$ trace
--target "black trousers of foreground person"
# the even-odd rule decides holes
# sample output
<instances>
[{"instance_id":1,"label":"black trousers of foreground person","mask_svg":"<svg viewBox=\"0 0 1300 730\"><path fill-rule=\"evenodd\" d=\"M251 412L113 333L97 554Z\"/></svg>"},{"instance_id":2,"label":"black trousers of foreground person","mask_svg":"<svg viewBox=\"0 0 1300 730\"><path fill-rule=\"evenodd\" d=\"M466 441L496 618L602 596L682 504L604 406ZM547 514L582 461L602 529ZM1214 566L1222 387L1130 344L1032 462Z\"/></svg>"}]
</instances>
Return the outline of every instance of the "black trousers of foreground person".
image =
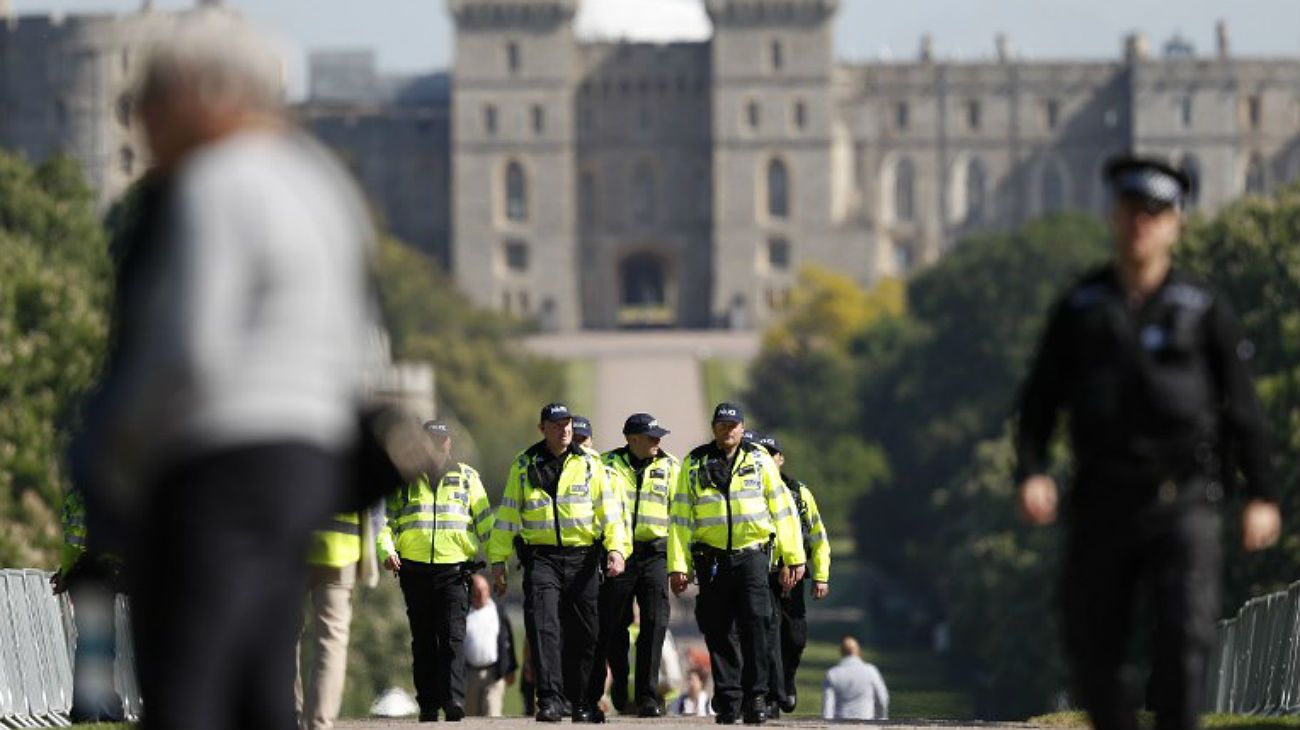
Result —
<instances>
[{"instance_id":1,"label":"black trousers of foreground person","mask_svg":"<svg viewBox=\"0 0 1300 730\"><path fill-rule=\"evenodd\" d=\"M1207 657L1215 635L1222 561L1219 514L1196 493L1204 491L1195 482L1183 486L1182 495L1172 502L1151 501L1140 508L1120 511L1111 505L1095 505L1078 510L1070 526L1063 579L1064 627L1066 644L1080 702L1098 730L1138 730L1138 694L1127 680L1128 651L1135 631L1150 636L1152 680L1149 692L1157 730L1194 730L1198 727ZM1138 603L1146 601L1153 626L1138 625Z\"/></svg>"},{"instance_id":2,"label":"black trousers of foreground person","mask_svg":"<svg viewBox=\"0 0 1300 730\"><path fill-rule=\"evenodd\" d=\"M306 576L305 552L310 534L338 504L347 471L343 457L298 443L276 443L223 450L176 466L155 483L131 555L132 613L146 730L293 730L296 726L294 699L295 655Z\"/></svg>"}]
</instances>

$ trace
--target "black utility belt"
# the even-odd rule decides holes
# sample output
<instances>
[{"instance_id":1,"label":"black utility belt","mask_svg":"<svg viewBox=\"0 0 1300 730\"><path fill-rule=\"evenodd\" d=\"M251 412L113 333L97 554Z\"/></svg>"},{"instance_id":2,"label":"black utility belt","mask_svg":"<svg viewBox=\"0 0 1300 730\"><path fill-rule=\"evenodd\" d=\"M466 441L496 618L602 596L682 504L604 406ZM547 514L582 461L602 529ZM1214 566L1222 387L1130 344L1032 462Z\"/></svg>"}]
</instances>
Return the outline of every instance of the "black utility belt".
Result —
<instances>
[{"instance_id":1,"label":"black utility belt","mask_svg":"<svg viewBox=\"0 0 1300 730\"><path fill-rule=\"evenodd\" d=\"M572 546L530 545L525 543L523 549L535 555L585 555L592 554L601 548L598 545Z\"/></svg>"},{"instance_id":2,"label":"black utility belt","mask_svg":"<svg viewBox=\"0 0 1300 730\"><path fill-rule=\"evenodd\" d=\"M633 556L642 553L655 553L666 552L667 546L667 538L657 538L652 540L638 541L633 542Z\"/></svg>"},{"instance_id":3,"label":"black utility belt","mask_svg":"<svg viewBox=\"0 0 1300 730\"><path fill-rule=\"evenodd\" d=\"M700 554L712 558L720 558L739 557L754 553L770 554L771 542L760 542L743 548L728 550L701 544L692 545L692 554Z\"/></svg>"}]
</instances>

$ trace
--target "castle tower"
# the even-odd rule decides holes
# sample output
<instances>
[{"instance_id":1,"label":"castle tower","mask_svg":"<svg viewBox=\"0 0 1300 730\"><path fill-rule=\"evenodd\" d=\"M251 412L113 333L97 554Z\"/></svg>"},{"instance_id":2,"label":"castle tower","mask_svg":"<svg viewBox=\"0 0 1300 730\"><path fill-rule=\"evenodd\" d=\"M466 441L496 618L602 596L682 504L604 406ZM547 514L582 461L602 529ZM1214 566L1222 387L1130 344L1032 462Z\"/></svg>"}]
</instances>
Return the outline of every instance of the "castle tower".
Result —
<instances>
[{"instance_id":1,"label":"castle tower","mask_svg":"<svg viewBox=\"0 0 1300 730\"><path fill-rule=\"evenodd\" d=\"M537 319L546 330L576 329L580 324L576 231L574 124L572 119L576 51L572 24L578 0L448 0L457 27L452 130L453 175L452 196L453 226L452 268L463 290L479 303Z\"/></svg>"},{"instance_id":2,"label":"castle tower","mask_svg":"<svg viewBox=\"0 0 1300 730\"><path fill-rule=\"evenodd\" d=\"M834 68L832 22L839 0L707 0L706 7L715 29L712 47L714 167L715 185L714 204L714 266L713 311L722 323L741 328L759 325L784 305L801 261L815 261L834 266L841 259L832 230L832 75Z\"/></svg>"}]
</instances>

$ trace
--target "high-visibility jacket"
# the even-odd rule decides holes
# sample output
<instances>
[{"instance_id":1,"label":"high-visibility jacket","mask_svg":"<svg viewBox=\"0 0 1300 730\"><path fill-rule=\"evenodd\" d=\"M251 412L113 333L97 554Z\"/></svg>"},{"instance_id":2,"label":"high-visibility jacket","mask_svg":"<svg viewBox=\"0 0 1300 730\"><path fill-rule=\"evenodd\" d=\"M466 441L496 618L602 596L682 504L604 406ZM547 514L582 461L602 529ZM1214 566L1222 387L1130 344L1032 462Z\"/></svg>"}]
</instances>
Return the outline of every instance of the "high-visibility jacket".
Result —
<instances>
[{"instance_id":1,"label":"high-visibility jacket","mask_svg":"<svg viewBox=\"0 0 1300 730\"><path fill-rule=\"evenodd\" d=\"M490 535L493 513L484 487L477 471L465 464L457 464L439 479L436 489L432 488L428 477L424 476L389 497L386 504L387 520L378 537L378 552L383 561L395 552L401 559L434 564L453 564L473 561Z\"/></svg>"},{"instance_id":2,"label":"high-visibility jacket","mask_svg":"<svg viewBox=\"0 0 1300 730\"><path fill-rule=\"evenodd\" d=\"M85 551L86 541L85 510L84 498L79 490L71 490L65 494L61 515L63 533L63 544L61 548L60 563L60 571L66 574L73 566Z\"/></svg>"},{"instance_id":3,"label":"high-visibility jacket","mask_svg":"<svg viewBox=\"0 0 1300 730\"><path fill-rule=\"evenodd\" d=\"M668 544L668 571L685 574L690 569L692 545L701 545L722 550L741 550L773 539L775 554L788 565L802 565L805 558L795 506L781 479L777 466L763 447L756 444L742 443L731 466L728 483L721 485L714 484L708 474L709 465L726 457L715 444L709 443L692 451L680 469L671 505L671 525Z\"/></svg>"},{"instance_id":4,"label":"high-visibility jacket","mask_svg":"<svg viewBox=\"0 0 1300 730\"><path fill-rule=\"evenodd\" d=\"M362 513L357 512L335 514L326 525L312 533L308 554L308 563L312 565L336 568L341 568L358 563L362 557L361 534Z\"/></svg>"},{"instance_id":5,"label":"high-visibility jacket","mask_svg":"<svg viewBox=\"0 0 1300 730\"><path fill-rule=\"evenodd\" d=\"M602 456L612 478L612 484L619 493L626 527L633 542L649 541L666 538L669 532L669 505L680 467L679 460L663 451L639 472L632 467L630 450L626 446L608 452Z\"/></svg>"},{"instance_id":6,"label":"high-visibility jacket","mask_svg":"<svg viewBox=\"0 0 1300 730\"><path fill-rule=\"evenodd\" d=\"M811 579L817 582L828 582L830 573L831 548L826 530L813 494L804 483L796 479L786 478L785 481L799 512L803 543L809 562Z\"/></svg>"},{"instance_id":7,"label":"high-visibility jacket","mask_svg":"<svg viewBox=\"0 0 1300 730\"><path fill-rule=\"evenodd\" d=\"M631 547L627 537L617 492L609 487L606 468L597 454L573 445L562 457L563 461L554 494L548 493L539 482L538 468L550 457L543 440L521 453L513 461L487 549L488 560L493 563L504 563L513 552L516 534L528 545L546 546L585 547L601 542L607 550L628 555Z\"/></svg>"}]
</instances>

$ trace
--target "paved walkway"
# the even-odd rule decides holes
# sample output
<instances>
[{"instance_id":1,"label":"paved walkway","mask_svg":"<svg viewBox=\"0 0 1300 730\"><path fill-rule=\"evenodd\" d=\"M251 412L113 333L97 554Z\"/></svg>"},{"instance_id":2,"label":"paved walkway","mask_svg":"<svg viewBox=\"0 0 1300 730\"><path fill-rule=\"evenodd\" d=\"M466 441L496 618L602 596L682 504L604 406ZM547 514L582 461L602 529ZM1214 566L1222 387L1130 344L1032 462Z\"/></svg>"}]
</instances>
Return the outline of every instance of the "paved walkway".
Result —
<instances>
[{"instance_id":1,"label":"paved walkway","mask_svg":"<svg viewBox=\"0 0 1300 730\"><path fill-rule=\"evenodd\" d=\"M814 718L800 718L768 722L767 727L784 728L811 728L847 725L877 726L894 730L927 730L931 728L945 730L989 730L1030 728L1030 725L991 723L903 721L873 722L844 722L832 723ZM689 718L672 717L653 720L615 718L604 727L638 727L643 729L692 728L699 730L715 726L711 718ZM536 729L550 727L525 718L504 718L498 719L470 718L459 726L492 730ZM427 724L421 725L411 719L390 720L342 721L335 726L340 730L384 730L389 728L422 727L433 727ZM566 722L556 727L571 727L571 723Z\"/></svg>"}]
</instances>

